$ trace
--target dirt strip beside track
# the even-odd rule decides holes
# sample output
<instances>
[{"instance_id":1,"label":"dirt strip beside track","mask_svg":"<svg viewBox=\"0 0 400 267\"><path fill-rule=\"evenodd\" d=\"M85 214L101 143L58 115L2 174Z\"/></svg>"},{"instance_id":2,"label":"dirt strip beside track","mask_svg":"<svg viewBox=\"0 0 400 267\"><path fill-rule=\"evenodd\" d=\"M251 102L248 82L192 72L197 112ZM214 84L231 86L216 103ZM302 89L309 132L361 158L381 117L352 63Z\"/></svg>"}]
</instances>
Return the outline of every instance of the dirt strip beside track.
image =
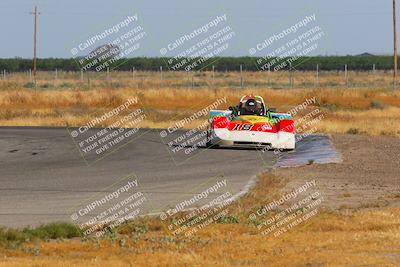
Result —
<instances>
[{"instance_id":1,"label":"dirt strip beside track","mask_svg":"<svg viewBox=\"0 0 400 267\"><path fill-rule=\"evenodd\" d=\"M302 185L305 181L316 180L318 190L324 198L323 207L330 209L347 209L393 207L400 207L400 139L392 137L385 137L383 136L375 137L356 135L332 135L334 146L342 153L343 163L339 164L315 164L294 168L275 169L273 173L281 177L285 177L288 181L284 191L289 191Z\"/></svg>"}]
</instances>

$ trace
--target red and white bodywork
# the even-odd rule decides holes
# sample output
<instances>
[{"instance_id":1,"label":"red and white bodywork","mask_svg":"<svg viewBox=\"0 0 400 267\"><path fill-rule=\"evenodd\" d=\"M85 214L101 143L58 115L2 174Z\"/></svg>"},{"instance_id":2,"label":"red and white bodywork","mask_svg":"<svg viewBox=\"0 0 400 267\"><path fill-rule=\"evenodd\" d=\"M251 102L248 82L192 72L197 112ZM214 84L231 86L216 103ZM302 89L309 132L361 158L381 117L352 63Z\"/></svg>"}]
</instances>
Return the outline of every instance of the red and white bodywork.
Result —
<instances>
[{"instance_id":1,"label":"red and white bodywork","mask_svg":"<svg viewBox=\"0 0 400 267\"><path fill-rule=\"evenodd\" d=\"M261 97L246 96L241 99L241 103L245 103L248 99L254 99L258 102L254 105L260 105L260 109L256 111L254 115L242 114L244 113L239 104L238 113L233 110L228 110L224 111L218 110L214 110L210 111L208 139L208 145L214 146L217 145L245 145L270 146L270 148L285 149L295 149L295 132L294 121L290 114L280 113L275 113L271 112L265 108L264 102Z\"/></svg>"}]
</instances>

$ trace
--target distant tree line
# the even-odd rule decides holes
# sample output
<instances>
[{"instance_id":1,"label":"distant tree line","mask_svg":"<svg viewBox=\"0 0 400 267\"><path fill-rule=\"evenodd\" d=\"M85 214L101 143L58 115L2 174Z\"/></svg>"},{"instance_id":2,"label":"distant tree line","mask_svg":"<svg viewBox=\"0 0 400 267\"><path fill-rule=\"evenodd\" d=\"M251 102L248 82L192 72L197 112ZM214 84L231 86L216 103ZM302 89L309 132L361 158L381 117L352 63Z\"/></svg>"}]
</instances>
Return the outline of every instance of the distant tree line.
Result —
<instances>
[{"instance_id":1,"label":"distant tree line","mask_svg":"<svg viewBox=\"0 0 400 267\"><path fill-rule=\"evenodd\" d=\"M292 63L292 67L297 70L304 71L316 70L317 63L320 71L328 71L343 70L345 64L349 70L356 70L363 71L372 70L374 65L377 70L392 70L393 58L389 56L316 56L314 57L304 57L296 59ZM211 70L213 65L216 71L239 71L240 65L242 65L244 71L253 71L262 70L261 67L266 61L262 59L263 63L258 64L258 57L221 57L219 58L212 58L202 61L194 70ZM127 58L114 61L110 68L125 71L129 71L133 69L141 71L159 71L161 65L164 70L173 70L172 65L167 62L175 62L169 58L160 58L139 57L135 58ZM56 69L66 71L80 71L81 67L77 59L69 58L46 58L37 60L37 69L43 71L51 71ZM32 68L32 60L20 58L10 58L6 59L0 59L0 72L4 69L10 72L14 72L27 71ZM289 66L285 66L279 69L285 70L289 69ZM272 72L275 66L270 66ZM279 59L280 63L285 60ZM184 70L183 68L177 69Z\"/></svg>"}]
</instances>

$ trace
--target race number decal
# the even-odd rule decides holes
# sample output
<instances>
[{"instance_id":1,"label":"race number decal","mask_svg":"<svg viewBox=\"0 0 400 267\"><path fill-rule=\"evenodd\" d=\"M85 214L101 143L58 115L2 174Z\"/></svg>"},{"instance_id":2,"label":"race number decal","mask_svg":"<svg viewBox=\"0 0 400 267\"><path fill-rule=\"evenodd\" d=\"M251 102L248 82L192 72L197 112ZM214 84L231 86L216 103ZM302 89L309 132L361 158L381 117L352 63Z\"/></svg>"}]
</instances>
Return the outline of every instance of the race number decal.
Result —
<instances>
[{"instance_id":1,"label":"race number decal","mask_svg":"<svg viewBox=\"0 0 400 267\"><path fill-rule=\"evenodd\" d=\"M241 129L241 130L246 131L250 131L253 127L253 125L251 124L243 124L242 128Z\"/></svg>"},{"instance_id":2,"label":"race number decal","mask_svg":"<svg viewBox=\"0 0 400 267\"><path fill-rule=\"evenodd\" d=\"M237 131L250 131L253 127L255 125L251 124L236 124L232 130Z\"/></svg>"}]
</instances>

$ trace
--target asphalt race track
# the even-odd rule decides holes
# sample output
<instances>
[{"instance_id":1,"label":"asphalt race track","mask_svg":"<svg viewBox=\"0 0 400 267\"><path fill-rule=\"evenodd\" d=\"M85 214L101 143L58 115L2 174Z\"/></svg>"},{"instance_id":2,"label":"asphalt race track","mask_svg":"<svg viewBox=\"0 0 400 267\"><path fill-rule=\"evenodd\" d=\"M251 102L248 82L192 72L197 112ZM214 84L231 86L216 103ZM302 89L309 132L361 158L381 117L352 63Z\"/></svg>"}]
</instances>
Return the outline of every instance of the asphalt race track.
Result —
<instances>
[{"instance_id":1,"label":"asphalt race track","mask_svg":"<svg viewBox=\"0 0 400 267\"><path fill-rule=\"evenodd\" d=\"M2 127L0 131L0 225L12 227L34 226L55 221L72 221L70 217L82 203L87 203L96 196L113 191L120 186L116 183L124 184L124 177L135 174L142 192L146 193L147 201L142 208L141 214L155 213L176 205L180 200L192 197L197 192L201 192L222 179L226 179L229 192L234 195L244 190L259 172L275 163L277 156L268 151L264 153L254 150L234 149L210 149L200 148L189 156L183 155L173 155L161 138L158 130L140 129L139 137L105 157L89 161L89 165L82 158L78 148L65 128Z\"/></svg>"},{"instance_id":2,"label":"asphalt race track","mask_svg":"<svg viewBox=\"0 0 400 267\"><path fill-rule=\"evenodd\" d=\"M263 151L252 149L207 149L201 147L187 154L171 152L175 146L169 146L160 135L161 130L140 129L128 143L108 149L112 152L101 156L92 155L82 156L82 151L65 128L1 127L0 132L0 225L11 227L35 226L40 224L58 221L73 222L76 218L70 218L81 209L126 185L130 181L136 181L138 186L125 193L129 196L134 192L139 191L145 195L146 199L140 206L140 215L159 213L169 209L216 185L220 186L217 191L210 192L208 199L200 200L186 208L203 205L215 196L227 193L232 197L237 197L246 192L255 181L255 176L264 170L277 165L278 155L272 151ZM298 153L307 163L307 147L322 141L320 150L325 154L320 157L325 158L328 137L322 136L302 139L298 144ZM279 156L283 163L300 162L294 159L296 153L283 152ZM117 198L108 201L104 206L92 210L92 215L101 213L105 208L115 205ZM89 211L86 217L75 216L82 220L76 222L83 223L89 217ZM185 134L181 131L176 131L171 138ZM313 149L313 160L319 157ZM92 129L93 133L99 132L99 129ZM226 184L221 186L224 179ZM118 199L122 199L122 192ZM180 152L186 151L184 147Z\"/></svg>"}]
</instances>

